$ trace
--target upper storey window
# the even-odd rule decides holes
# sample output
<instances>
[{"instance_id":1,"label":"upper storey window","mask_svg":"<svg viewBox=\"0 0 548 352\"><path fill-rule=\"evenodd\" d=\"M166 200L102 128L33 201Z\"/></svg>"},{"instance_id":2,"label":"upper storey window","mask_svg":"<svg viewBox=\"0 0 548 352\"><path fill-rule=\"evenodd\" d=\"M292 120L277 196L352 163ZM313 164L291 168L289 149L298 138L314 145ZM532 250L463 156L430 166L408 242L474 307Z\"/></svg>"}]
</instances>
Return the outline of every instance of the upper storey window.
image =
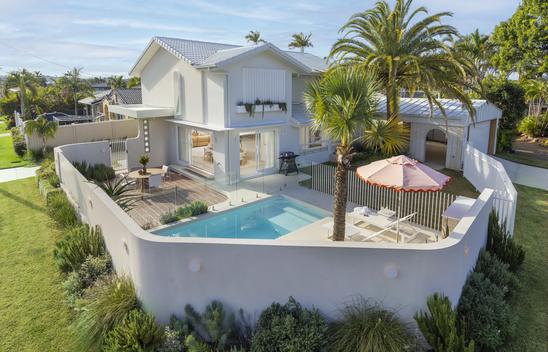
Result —
<instances>
[{"instance_id":1,"label":"upper storey window","mask_svg":"<svg viewBox=\"0 0 548 352\"><path fill-rule=\"evenodd\" d=\"M181 73L177 72L174 72L174 104L175 116L179 116L182 117L184 113L184 79Z\"/></svg>"}]
</instances>

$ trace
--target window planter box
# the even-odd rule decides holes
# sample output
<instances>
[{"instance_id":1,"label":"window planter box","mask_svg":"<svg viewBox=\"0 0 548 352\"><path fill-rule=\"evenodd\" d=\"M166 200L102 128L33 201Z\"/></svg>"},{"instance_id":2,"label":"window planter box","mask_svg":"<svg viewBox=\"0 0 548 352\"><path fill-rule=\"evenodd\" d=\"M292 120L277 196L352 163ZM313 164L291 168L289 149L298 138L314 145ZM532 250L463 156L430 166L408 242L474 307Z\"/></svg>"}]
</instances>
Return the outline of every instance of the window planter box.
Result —
<instances>
[{"instance_id":1,"label":"window planter box","mask_svg":"<svg viewBox=\"0 0 548 352\"><path fill-rule=\"evenodd\" d=\"M254 111L255 114L259 113L260 114L268 112L279 112L283 111L283 110L280 105L281 104L261 104L257 105L253 105ZM236 108L236 112L240 114L249 114L246 110L246 106L244 105L237 105Z\"/></svg>"}]
</instances>

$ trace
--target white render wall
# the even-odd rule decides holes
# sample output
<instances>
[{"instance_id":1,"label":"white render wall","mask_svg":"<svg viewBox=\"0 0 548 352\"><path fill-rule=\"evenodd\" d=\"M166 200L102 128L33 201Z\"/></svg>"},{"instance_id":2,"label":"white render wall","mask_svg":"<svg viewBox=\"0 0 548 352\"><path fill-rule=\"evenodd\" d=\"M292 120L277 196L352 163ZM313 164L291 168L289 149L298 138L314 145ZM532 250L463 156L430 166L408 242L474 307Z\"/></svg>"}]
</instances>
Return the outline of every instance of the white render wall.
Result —
<instances>
[{"instance_id":1,"label":"white render wall","mask_svg":"<svg viewBox=\"0 0 548 352\"><path fill-rule=\"evenodd\" d=\"M503 166L512 182L522 185L533 187L541 189L548 190L548 169L531 166L517 163L501 158L496 158Z\"/></svg>"},{"instance_id":2,"label":"white render wall","mask_svg":"<svg viewBox=\"0 0 548 352\"><path fill-rule=\"evenodd\" d=\"M485 190L448 238L440 242L427 244L385 244L346 242L341 243L323 242L284 242L272 240L254 240L175 238L156 236L143 230L100 189L84 179L71 164L67 156L81 155L81 151L100 152L101 144L60 146L54 150L63 189L76 203L83 219L93 225L100 225L117 273L128 275L134 282L140 299L147 310L152 311L161 322L167 322L172 313L179 313L188 302L201 311L212 299L219 299L233 309L242 308L256 319L261 311L274 301L284 302L290 294L306 306L314 306L330 317L334 317L341 305L357 295L382 301L385 306L397 309L402 318L410 321L417 310L425 308L426 297L435 292L444 292L456 305L468 273L473 269L479 250L486 243L488 217L492 204L492 190Z\"/></svg>"},{"instance_id":3,"label":"white render wall","mask_svg":"<svg viewBox=\"0 0 548 352\"><path fill-rule=\"evenodd\" d=\"M411 125L409 151L412 157L422 162L425 162L426 142L426 136L431 129L438 129L444 132L447 137L447 152L446 156L445 167L452 169L460 170L462 167L462 154L463 132L463 127L453 124L451 124L446 128L443 121L436 122L432 121L428 121L423 123L418 121L412 121Z\"/></svg>"},{"instance_id":4,"label":"white render wall","mask_svg":"<svg viewBox=\"0 0 548 352\"><path fill-rule=\"evenodd\" d=\"M472 145L475 148L479 150L484 153L488 153L488 149L490 132L490 120L486 120L488 121L478 122L470 125L469 128L468 143Z\"/></svg>"},{"instance_id":5,"label":"white render wall","mask_svg":"<svg viewBox=\"0 0 548 352\"><path fill-rule=\"evenodd\" d=\"M69 144L97 141L98 140L107 140L119 138L131 138L137 136L138 132L136 120L126 119L124 120L110 120L106 121L58 126L57 132L53 138L47 140L46 145L50 147L54 147ZM36 150L42 148L42 140L39 136L35 135L30 136L26 135L27 146L29 150Z\"/></svg>"}]
</instances>

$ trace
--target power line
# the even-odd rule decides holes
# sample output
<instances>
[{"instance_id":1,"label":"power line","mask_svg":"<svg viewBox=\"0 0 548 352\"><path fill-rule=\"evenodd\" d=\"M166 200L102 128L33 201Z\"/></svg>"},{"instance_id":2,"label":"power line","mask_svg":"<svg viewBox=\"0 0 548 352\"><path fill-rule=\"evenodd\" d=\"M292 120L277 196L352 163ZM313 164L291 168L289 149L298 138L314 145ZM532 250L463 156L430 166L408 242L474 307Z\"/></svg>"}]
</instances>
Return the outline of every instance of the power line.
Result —
<instances>
[{"instance_id":1,"label":"power line","mask_svg":"<svg viewBox=\"0 0 548 352\"><path fill-rule=\"evenodd\" d=\"M58 63L42 57L34 54L25 50L18 48L10 44L0 41L0 44L4 46L21 52L25 54L48 63L51 64L70 70L73 68L68 66ZM92 78L96 76L88 74L87 73L81 72L81 74Z\"/></svg>"}]
</instances>

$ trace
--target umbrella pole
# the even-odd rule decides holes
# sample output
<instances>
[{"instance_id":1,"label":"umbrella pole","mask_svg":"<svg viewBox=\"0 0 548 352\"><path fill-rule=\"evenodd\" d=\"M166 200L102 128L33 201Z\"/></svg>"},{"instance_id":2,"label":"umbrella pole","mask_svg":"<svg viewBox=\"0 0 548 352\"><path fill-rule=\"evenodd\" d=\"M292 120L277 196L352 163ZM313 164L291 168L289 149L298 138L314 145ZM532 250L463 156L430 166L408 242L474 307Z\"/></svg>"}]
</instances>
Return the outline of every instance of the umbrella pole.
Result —
<instances>
[{"instance_id":1,"label":"umbrella pole","mask_svg":"<svg viewBox=\"0 0 548 352\"><path fill-rule=\"evenodd\" d=\"M396 237L397 243L399 243L399 237L400 233L399 224L401 216L401 190L399 193L398 209L397 216L397 239Z\"/></svg>"}]
</instances>

